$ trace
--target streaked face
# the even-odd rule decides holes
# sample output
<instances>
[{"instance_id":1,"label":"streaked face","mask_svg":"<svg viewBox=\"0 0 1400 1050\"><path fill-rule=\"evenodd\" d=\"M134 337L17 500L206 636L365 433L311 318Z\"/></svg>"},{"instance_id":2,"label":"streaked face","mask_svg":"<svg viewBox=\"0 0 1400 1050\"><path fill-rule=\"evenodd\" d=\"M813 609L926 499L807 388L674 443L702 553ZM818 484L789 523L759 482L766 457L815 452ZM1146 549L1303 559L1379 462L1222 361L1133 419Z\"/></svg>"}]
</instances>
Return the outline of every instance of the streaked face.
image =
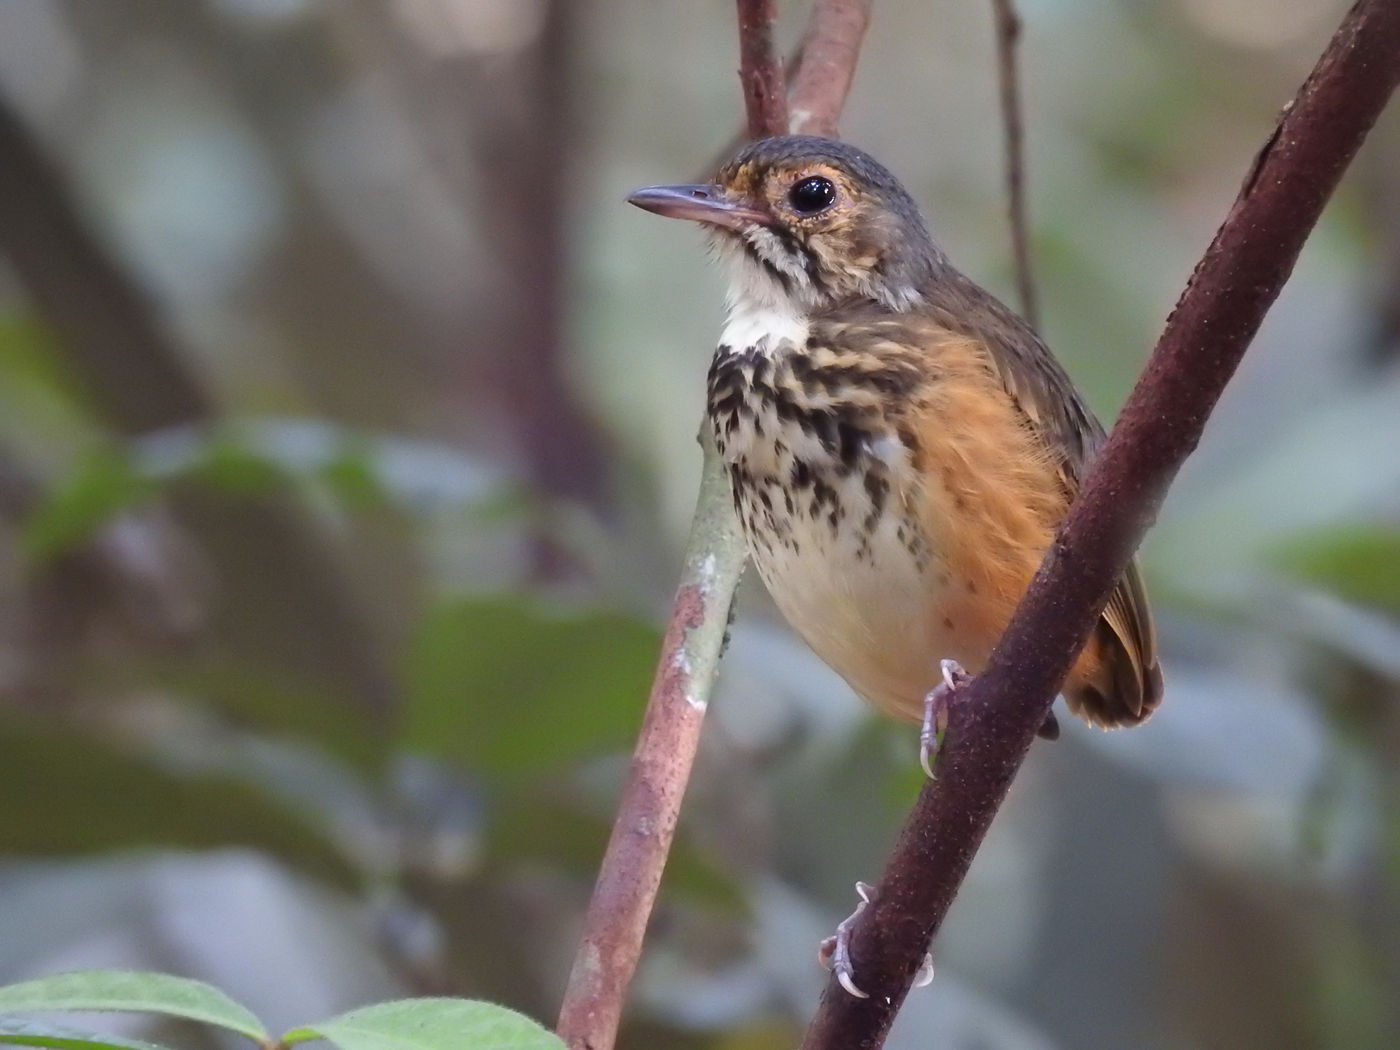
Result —
<instances>
[{"instance_id":1,"label":"streaked face","mask_svg":"<svg viewBox=\"0 0 1400 1050\"><path fill-rule=\"evenodd\" d=\"M828 162L772 164L752 160L728 166L720 172L717 184L726 199L739 201L764 218L731 226L715 226L712 241L718 256L731 266L731 297L773 303L784 299L807 309L817 308L837 296L836 280L858 260L849 258L848 230L858 225L855 190L846 174Z\"/></svg>"},{"instance_id":2,"label":"streaked face","mask_svg":"<svg viewBox=\"0 0 1400 1050\"><path fill-rule=\"evenodd\" d=\"M709 227L717 256L731 266L731 301L808 312L853 299L873 300L898 311L918 301L920 283L935 252L913 202L888 172L858 150L825 139L786 137L752 143L721 169L714 184L683 187L658 187L637 192L631 199L640 206L663 214L701 221Z\"/></svg>"}]
</instances>

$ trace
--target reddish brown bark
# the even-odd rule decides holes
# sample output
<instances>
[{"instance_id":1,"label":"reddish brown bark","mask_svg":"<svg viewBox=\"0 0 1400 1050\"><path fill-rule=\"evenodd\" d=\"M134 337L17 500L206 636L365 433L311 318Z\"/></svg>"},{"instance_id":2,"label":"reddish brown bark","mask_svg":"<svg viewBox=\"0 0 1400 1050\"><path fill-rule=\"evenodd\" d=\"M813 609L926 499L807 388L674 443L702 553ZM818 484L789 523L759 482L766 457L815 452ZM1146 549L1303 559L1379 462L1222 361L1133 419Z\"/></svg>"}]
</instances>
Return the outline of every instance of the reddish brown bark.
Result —
<instances>
[{"instance_id":1,"label":"reddish brown bark","mask_svg":"<svg viewBox=\"0 0 1400 1050\"><path fill-rule=\"evenodd\" d=\"M837 124L853 81L860 48L869 23L872 0L815 0L807 28L799 48L800 57L788 96L789 130L794 133L837 137Z\"/></svg>"},{"instance_id":2,"label":"reddish brown bark","mask_svg":"<svg viewBox=\"0 0 1400 1050\"><path fill-rule=\"evenodd\" d=\"M754 139L786 133L788 125L788 113L784 69L775 47L773 32L776 19L776 0L737 0L740 60L740 77L745 103L749 136Z\"/></svg>"},{"instance_id":3,"label":"reddish brown bark","mask_svg":"<svg viewBox=\"0 0 1400 1050\"><path fill-rule=\"evenodd\" d=\"M704 706L693 702L694 681L683 651L690 631L700 628L715 597L698 584L684 584L677 592L655 679L627 781L586 920L584 933L561 1011L557 1034L574 1050L608 1050L614 1043L626 993L640 956L641 946L675 829L704 719Z\"/></svg>"}]
</instances>

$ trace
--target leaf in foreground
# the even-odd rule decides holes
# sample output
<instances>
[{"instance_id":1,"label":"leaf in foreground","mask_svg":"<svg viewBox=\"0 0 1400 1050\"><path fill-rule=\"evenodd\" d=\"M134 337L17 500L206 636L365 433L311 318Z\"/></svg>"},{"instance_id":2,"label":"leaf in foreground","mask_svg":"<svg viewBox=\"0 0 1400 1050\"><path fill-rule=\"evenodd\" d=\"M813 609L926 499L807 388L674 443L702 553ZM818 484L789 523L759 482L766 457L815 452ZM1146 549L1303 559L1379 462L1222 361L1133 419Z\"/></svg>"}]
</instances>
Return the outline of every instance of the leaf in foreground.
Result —
<instances>
[{"instance_id":1,"label":"leaf in foreground","mask_svg":"<svg viewBox=\"0 0 1400 1050\"><path fill-rule=\"evenodd\" d=\"M32 1047L54 1047L63 1050L169 1050L165 1047L144 1041L111 1036L98 1036L75 1031L62 1026L7 1017L0 1017L0 1044L11 1044Z\"/></svg>"},{"instance_id":2,"label":"leaf in foreground","mask_svg":"<svg viewBox=\"0 0 1400 1050\"><path fill-rule=\"evenodd\" d=\"M460 1050L465 1046L477 1050L563 1050L564 1044L557 1036L526 1016L494 1004L454 998L421 998L392 1001L368 1006L287 1033L281 1041L287 1045L325 1037L343 1050Z\"/></svg>"},{"instance_id":3,"label":"leaf in foreground","mask_svg":"<svg viewBox=\"0 0 1400 1050\"><path fill-rule=\"evenodd\" d=\"M214 987L195 980L159 973L120 971L86 971L61 974L0 988L0 1012L109 1011L158 1013L217 1025L241 1033L261 1042L267 1041L266 1030L253 1014Z\"/></svg>"}]
</instances>

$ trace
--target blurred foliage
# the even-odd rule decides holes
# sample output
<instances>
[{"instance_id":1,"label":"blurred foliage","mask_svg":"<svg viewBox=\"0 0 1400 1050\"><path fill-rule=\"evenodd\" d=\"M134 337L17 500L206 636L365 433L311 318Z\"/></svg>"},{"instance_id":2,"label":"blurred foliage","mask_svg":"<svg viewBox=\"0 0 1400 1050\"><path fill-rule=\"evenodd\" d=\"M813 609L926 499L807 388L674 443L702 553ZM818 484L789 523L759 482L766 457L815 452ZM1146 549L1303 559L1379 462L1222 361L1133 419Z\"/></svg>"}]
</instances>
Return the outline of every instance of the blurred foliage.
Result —
<instances>
[{"instance_id":1,"label":"blurred foliage","mask_svg":"<svg viewBox=\"0 0 1400 1050\"><path fill-rule=\"evenodd\" d=\"M108 450L90 457L52 489L45 502L26 523L23 538L26 553L35 560L45 560L72 549L88 539L119 512L153 498L157 490L153 482L141 475L127 457Z\"/></svg>"},{"instance_id":2,"label":"blurred foliage","mask_svg":"<svg viewBox=\"0 0 1400 1050\"><path fill-rule=\"evenodd\" d=\"M508 794L501 801L487 836L485 852L490 856L513 863L523 863L570 875L585 883L596 874L612 822L612 813L585 809L577 799L561 798L543 791L526 789ZM729 872L722 869L681 830L668 857L663 900L673 897L704 908L733 914L742 913L747 903Z\"/></svg>"},{"instance_id":3,"label":"blurred foliage","mask_svg":"<svg viewBox=\"0 0 1400 1050\"><path fill-rule=\"evenodd\" d=\"M584 615L543 608L537 601L510 596L451 601L427 612L409 649L403 743L410 750L457 760L465 766L499 776L535 776L584 756L625 749L634 732L650 683L661 635L654 627L615 613Z\"/></svg>"},{"instance_id":4,"label":"blurred foliage","mask_svg":"<svg viewBox=\"0 0 1400 1050\"><path fill-rule=\"evenodd\" d=\"M228 496L248 498L275 495L296 484L321 489L347 511L364 511L390 502L393 494L380 473L371 438L345 433L324 433L325 446L308 456L304 450L281 448L275 442L261 441L244 425L185 435L187 447L171 463L160 449L153 453L108 446L81 457L25 524L23 540L28 556L42 561L82 545L121 511L152 502L173 484L193 482Z\"/></svg>"},{"instance_id":5,"label":"blurred foliage","mask_svg":"<svg viewBox=\"0 0 1400 1050\"><path fill-rule=\"evenodd\" d=\"M490 996L543 1021L553 1017L652 673L696 479L695 429L723 292L696 236L623 207L631 186L691 178L739 127L731 10L695 4L472 0L145 0L132 4L0 4L0 118L0 186L41 233L0 223L0 928L0 982L79 967L164 968L210 979L282 1026L405 994ZM1400 119L1379 124L1166 505L1143 553L1163 637L1169 699L1148 728L1104 736L1066 722L1063 741L1035 747L936 946L938 981L906 1005L888 1046L1373 1049L1400 1044L1400 413ZM1347 5L1157 0L1138 4L1023 4L1031 216L1046 335L1101 415L1110 419L1259 145ZM794 1045L821 983L812 948L852 906L851 880L874 877L920 775L911 731L875 721L782 629L757 585L743 599L621 1045L646 1050L751 1050ZM957 264L1004 295L1010 283L988 6L969 5L878 5L843 131L899 172ZM16 146L37 146L53 170L39 177ZM803 10L782 12L794 39Z\"/></svg>"},{"instance_id":6,"label":"blurred foliage","mask_svg":"<svg viewBox=\"0 0 1400 1050\"><path fill-rule=\"evenodd\" d=\"M29 719L0 719L0 751L7 755L6 770L25 790L0 793L0 852L24 855L78 854L130 847L134 843L165 848L200 849L229 845L252 847L287 858L314 875L343 886L354 885L352 871L320 829L290 813L263 790L230 777L196 776L124 753L95 739Z\"/></svg>"},{"instance_id":7,"label":"blurred foliage","mask_svg":"<svg viewBox=\"0 0 1400 1050\"><path fill-rule=\"evenodd\" d=\"M30 311L7 309L0 311L0 369L6 378L7 402L18 404L38 398L60 399L75 403L80 400L76 379L65 366L65 359L59 352L52 333Z\"/></svg>"},{"instance_id":8,"label":"blurred foliage","mask_svg":"<svg viewBox=\"0 0 1400 1050\"><path fill-rule=\"evenodd\" d=\"M1295 537L1278 549L1278 563L1299 579L1335 594L1340 598L1372 607L1390 615L1400 617L1400 527L1359 523L1345 524Z\"/></svg>"},{"instance_id":9,"label":"blurred foliage","mask_svg":"<svg viewBox=\"0 0 1400 1050\"><path fill-rule=\"evenodd\" d=\"M280 738L298 741L332 755L356 768L372 772L383 767L393 743L377 730L373 720L365 712L346 706L344 699L315 681L299 680L278 669L209 658L173 656L149 656L121 662L91 663L73 668L67 684L100 691L157 689L172 697L195 698L235 724Z\"/></svg>"}]
</instances>

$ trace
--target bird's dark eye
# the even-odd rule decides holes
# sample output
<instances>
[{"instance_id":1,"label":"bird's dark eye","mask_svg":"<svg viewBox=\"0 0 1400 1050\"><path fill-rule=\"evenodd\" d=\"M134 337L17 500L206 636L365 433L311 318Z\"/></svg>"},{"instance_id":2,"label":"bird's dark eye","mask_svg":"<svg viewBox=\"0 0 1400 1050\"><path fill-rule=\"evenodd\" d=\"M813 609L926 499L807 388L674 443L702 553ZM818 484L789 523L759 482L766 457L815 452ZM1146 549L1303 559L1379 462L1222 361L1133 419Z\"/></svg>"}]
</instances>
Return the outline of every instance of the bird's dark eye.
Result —
<instances>
[{"instance_id":1,"label":"bird's dark eye","mask_svg":"<svg viewBox=\"0 0 1400 1050\"><path fill-rule=\"evenodd\" d=\"M836 198L836 187L830 179L820 176L810 176L795 183L788 191L788 201L796 212L801 215L814 215L831 206Z\"/></svg>"}]
</instances>

